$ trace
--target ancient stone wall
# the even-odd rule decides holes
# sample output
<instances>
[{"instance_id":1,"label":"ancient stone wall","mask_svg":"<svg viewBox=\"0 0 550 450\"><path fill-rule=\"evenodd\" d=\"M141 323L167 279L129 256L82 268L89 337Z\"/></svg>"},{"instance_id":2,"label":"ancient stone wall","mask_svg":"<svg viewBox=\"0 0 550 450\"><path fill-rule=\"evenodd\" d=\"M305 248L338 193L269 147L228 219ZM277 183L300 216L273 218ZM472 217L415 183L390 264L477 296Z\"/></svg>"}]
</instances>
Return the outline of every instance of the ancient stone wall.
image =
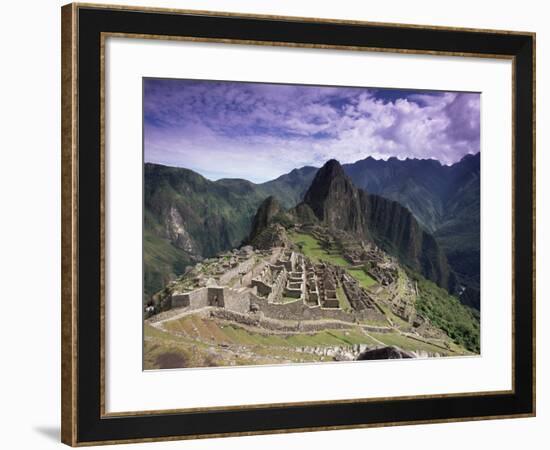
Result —
<instances>
[{"instance_id":1,"label":"ancient stone wall","mask_svg":"<svg viewBox=\"0 0 550 450\"><path fill-rule=\"evenodd\" d=\"M246 273L250 271L254 265L255 261L254 257L252 257L246 260L245 260L240 263L235 267L228 270L220 276L219 280L219 284L224 285L228 284L232 279L242 274Z\"/></svg>"},{"instance_id":2,"label":"ancient stone wall","mask_svg":"<svg viewBox=\"0 0 550 450\"><path fill-rule=\"evenodd\" d=\"M226 288L224 292L224 297L225 309L231 311L243 314L249 313L250 309L250 297L248 293L242 292L232 289Z\"/></svg>"},{"instance_id":3,"label":"ancient stone wall","mask_svg":"<svg viewBox=\"0 0 550 450\"><path fill-rule=\"evenodd\" d=\"M292 251L288 252L288 251L283 253L277 261L278 265L280 264L284 266L287 271L290 272L294 270L296 264L297 258L297 253L296 253Z\"/></svg>"},{"instance_id":4,"label":"ancient stone wall","mask_svg":"<svg viewBox=\"0 0 550 450\"><path fill-rule=\"evenodd\" d=\"M220 287L207 287L207 298L208 306L213 306L222 307L226 305L224 301L226 288Z\"/></svg>"},{"instance_id":5,"label":"ancient stone wall","mask_svg":"<svg viewBox=\"0 0 550 450\"><path fill-rule=\"evenodd\" d=\"M292 272L295 268L297 260L297 253L293 252L291 252L289 260L290 260L291 266L291 270Z\"/></svg>"},{"instance_id":6,"label":"ancient stone wall","mask_svg":"<svg viewBox=\"0 0 550 450\"><path fill-rule=\"evenodd\" d=\"M272 292L269 294L268 299L269 302L277 302L281 300L284 289L286 284L287 277L287 273L284 269L279 272L272 286Z\"/></svg>"},{"instance_id":7,"label":"ancient stone wall","mask_svg":"<svg viewBox=\"0 0 550 450\"><path fill-rule=\"evenodd\" d=\"M174 308L186 307L189 306L189 294L172 294L171 297L171 307Z\"/></svg>"},{"instance_id":8,"label":"ancient stone wall","mask_svg":"<svg viewBox=\"0 0 550 450\"><path fill-rule=\"evenodd\" d=\"M271 264L275 264L278 259L280 259L284 250L283 247L274 247L272 251L270 258L269 256L269 261Z\"/></svg>"},{"instance_id":9,"label":"ancient stone wall","mask_svg":"<svg viewBox=\"0 0 550 450\"><path fill-rule=\"evenodd\" d=\"M250 309L250 299L248 293L225 287L215 287L208 287L200 288L190 292L172 295L172 308L187 307L192 310L199 309L209 306L223 307L230 310L242 313L247 313Z\"/></svg>"},{"instance_id":10,"label":"ancient stone wall","mask_svg":"<svg viewBox=\"0 0 550 450\"><path fill-rule=\"evenodd\" d=\"M297 283L289 283L285 289L284 292L285 296L291 298L302 299L303 293L302 289L300 284L296 285L298 286L293 286Z\"/></svg>"},{"instance_id":11,"label":"ancient stone wall","mask_svg":"<svg viewBox=\"0 0 550 450\"><path fill-rule=\"evenodd\" d=\"M262 315L253 315L243 314L225 309L217 309L209 312L210 317L220 319L236 322L246 326L257 327L267 330L292 333L317 332L329 329L348 329L350 325L340 322L330 322L329 320L322 322L310 322L308 323L296 321L287 323L275 321Z\"/></svg>"},{"instance_id":12,"label":"ancient stone wall","mask_svg":"<svg viewBox=\"0 0 550 450\"><path fill-rule=\"evenodd\" d=\"M356 317L358 318L367 317L366 314L360 313L351 314L338 309L326 309L318 307L310 307L304 304L303 300L297 300L293 302L274 304L263 298L251 294L251 302L256 303L266 317L282 320L307 320L330 319L340 320L350 322L354 322Z\"/></svg>"},{"instance_id":13,"label":"ancient stone wall","mask_svg":"<svg viewBox=\"0 0 550 450\"><path fill-rule=\"evenodd\" d=\"M325 291L325 296L323 300L322 305L324 308L338 308L339 306L339 300L337 299L335 291Z\"/></svg>"},{"instance_id":14,"label":"ancient stone wall","mask_svg":"<svg viewBox=\"0 0 550 450\"><path fill-rule=\"evenodd\" d=\"M269 285L262 281L257 279L253 279L251 283L252 287L256 287L258 295L263 297L267 297L272 292L272 288L271 285Z\"/></svg>"},{"instance_id":15,"label":"ancient stone wall","mask_svg":"<svg viewBox=\"0 0 550 450\"><path fill-rule=\"evenodd\" d=\"M172 308L183 307L190 307L191 309L195 309L202 308L208 306L208 288L203 287L190 292L184 293L178 293L172 294L171 298L172 304Z\"/></svg>"},{"instance_id":16,"label":"ancient stone wall","mask_svg":"<svg viewBox=\"0 0 550 450\"><path fill-rule=\"evenodd\" d=\"M270 265L266 264L261 269L253 279L252 279L250 284L253 288L256 287L258 295L267 297L271 293L272 289L272 271Z\"/></svg>"},{"instance_id":17,"label":"ancient stone wall","mask_svg":"<svg viewBox=\"0 0 550 450\"><path fill-rule=\"evenodd\" d=\"M236 285L242 287L247 287L251 285L253 279L261 275L264 269L267 265L267 261L262 261L251 268L253 269L249 271L240 278L240 282Z\"/></svg>"}]
</instances>

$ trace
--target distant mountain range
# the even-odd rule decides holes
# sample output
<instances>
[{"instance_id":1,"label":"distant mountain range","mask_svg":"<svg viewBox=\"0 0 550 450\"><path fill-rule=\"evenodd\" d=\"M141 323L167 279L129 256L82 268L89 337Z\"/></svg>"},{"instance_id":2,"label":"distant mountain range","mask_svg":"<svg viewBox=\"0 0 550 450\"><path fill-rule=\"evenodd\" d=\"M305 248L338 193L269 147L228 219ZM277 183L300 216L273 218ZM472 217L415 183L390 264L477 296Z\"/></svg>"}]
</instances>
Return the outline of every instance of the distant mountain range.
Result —
<instances>
[{"instance_id":1,"label":"distant mountain range","mask_svg":"<svg viewBox=\"0 0 550 450\"><path fill-rule=\"evenodd\" d=\"M351 178L356 186L372 194L376 194L396 201L409 209L426 230L432 233L445 252L452 268L457 275L459 283L467 288L461 293L461 299L464 303L479 309L480 239L480 153L463 157L461 161L451 166L441 165L437 160L421 159L412 159L400 160L396 158L390 158L386 161L369 158L342 167Z\"/></svg>"},{"instance_id":2,"label":"distant mountain range","mask_svg":"<svg viewBox=\"0 0 550 450\"><path fill-rule=\"evenodd\" d=\"M261 203L272 195L285 210L301 204L300 214L307 213L305 204L316 216L348 231L365 233L397 254L411 266L421 269L425 276L448 288L463 287L460 298L466 304L479 308L479 154L465 157L453 166L445 166L434 160L399 160L393 157L386 161L370 158L342 166L336 161L324 166L323 172L313 167L302 167L267 183L256 184L240 179L224 179L213 182L190 170L146 163L144 173L144 293L146 297L164 287L167 282L184 271L186 266L225 250L239 246L250 233L253 219Z\"/></svg>"}]
</instances>

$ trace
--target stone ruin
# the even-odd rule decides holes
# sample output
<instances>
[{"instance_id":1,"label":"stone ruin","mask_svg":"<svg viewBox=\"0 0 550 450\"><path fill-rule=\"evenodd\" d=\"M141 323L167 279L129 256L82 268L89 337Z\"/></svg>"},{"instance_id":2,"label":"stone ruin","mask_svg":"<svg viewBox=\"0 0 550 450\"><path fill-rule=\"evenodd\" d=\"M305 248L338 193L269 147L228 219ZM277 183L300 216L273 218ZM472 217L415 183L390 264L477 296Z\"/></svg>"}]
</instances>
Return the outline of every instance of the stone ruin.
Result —
<instances>
[{"instance_id":1,"label":"stone ruin","mask_svg":"<svg viewBox=\"0 0 550 450\"><path fill-rule=\"evenodd\" d=\"M324 247L328 249L335 246L339 248L344 258L352 267L361 268L379 284L385 286L389 286L396 282L398 276L397 265L394 260L378 247L374 242L361 240L343 231L337 230L331 230L329 234L325 228L313 226L308 228L306 231L320 241Z\"/></svg>"},{"instance_id":2,"label":"stone ruin","mask_svg":"<svg viewBox=\"0 0 550 450\"><path fill-rule=\"evenodd\" d=\"M329 323L334 327L349 327L349 323L357 323L364 327L374 322L378 332L379 324L389 320L378 301L385 303L394 314L410 324L412 332L439 338L430 323L416 313L415 305L417 292L414 282L401 272L397 263L372 243L355 242L347 235L336 232L331 236L329 232L315 227L309 231L316 239L323 240L322 245L326 250L338 251L355 268L361 268L377 281L378 286L366 289L344 268L325 262L317 262L304 256L291 245L261 249L247 246L221 254L217 257L204 260L185 272L184 276L169 284L162 293L161 305L146 304L146 318L170 308L180 308L191 311L207 308L199 314L220 314L222 319L259 323L264 327L295 327L299 330L314 331L318 326L320 330ZM368 360L378 355L362 355Z\"/></svg>"},{"instance_id":3,"label":"stone ruin","mask_svg":"<svg viewBox=\"0 0 550 450\"><path fill-rule=\"evenodd\" d=\"M369 291L363 288L360 283L342 268L325 262L316 262L293 250L292 244L268 249L260 249L247 246L221 254L216 258L210 258L197 265L172 287L168 308L179 308L198 309L206 307L222 308L227 311L247 315L269 314L274 317L290 318L294 320L330 317L332 312L340 314L339 320L354 321L368 317L381 321L386 317ZM358 263L382 285L392 285L398 277L397 270L389 257L385 256L375 244L353 241L347 234L337 232L333 235L322 228L315 227L310 231L328 250L337 246L346 250L347 260L351 258ZM409 303L401 305L396 301L393 306L400 317L406 317L410 308ZM341 302L347 300L352 311L342 309ZM370 258L368 266L366 258Z\"/></svg>"},{"instance_id":4,"label":"stone ruin","mask_svg":"<svg viewBox=\"0 0 550 450\"><path fill-rule=\"evenodd\" d=\"M403 283L404 283L400 290L397 286L393 289L391 301L391 308L393 313L405 321L415 326L421 319L418 318L415 307L417 291L416 283L407 278Z\"/></svg>"},{"instance_id":5,"label":"stone ruin","mask_svg":"<svg viewBox=\"0 0 550 450\"><path fill-rule=\"evenodd\" d=\"M372 310L376 309L376 304L372 297L363 289L361 287L358 282L344 271L340 271L340 275L344 291L353 309L358 310L358 311L371 309Z\"/></svg>"},{"instance_id":6,"label":"stone ruin","mask_svg":"<svg viewBox=\"0 0 550 450\"><path fill-rule=\"evenodd\" d=\"M340 307L336 292L338 284L333 271L325 264L318 264L315 271L319 292L319 297L322 308L338 308Z\"/></svg>"},{"instance_id":7,"label":"stone ruin","mask_svg":"<svg viewBox=\"0 0 550 450\"><path fill-rule=\"evenodd\" d=\"M282 302L284 296L294 297L300 300L303 289L302 285L304 281L300 268L301 260L298 263L298 254L292 251L281 251L274 261L265 265L256 277L252 278L251 283L251 287L256 289L257 295L267 298L269 302L275 303Z\"/></svg>"},{"instance_id":8,"label":"stone ruin","mask_svg":"<svg viewBox=\"0 0 550 450\"><path fill-rule=\"evenodd\" d=\"M398 273L397 269L395 265L389 262L379 262L370 264L367 270L368 274L374 279L381 285L385 286L389 286L393 284L397 281Z\"/></svg>"},{"instance_id":9,"label":"stone ruin","mask_svg":"<svg viewBox=\"0 0 550 450\"><path fill-rule=\"evenodd\" d=\"M314 264L302 255L292 251L286 251L272 264L267 264L256 278L252 279L251 287L256 288L256 296L267 298L270 303L279 303L291 301L302 301L310 307L335 308L340 307L336 293L337 283L334 273L326 263Z\"/></svg>"},{"instance_id":10,"label":"stone ruin","mask_svg":"<svg viewBox=\"0 0 550 450\"><path fill-rule=\"evenodd\" d=\"M174 290L171 295L171 308L181 308L198 309L206 307L217 307L244 314L261 310L261 300L264 299L269 304L284 306L293 302L299 302L308 308L327 310L342 310L337 292L340 287L353 309L360 311L372 308L372 303L370 298L353 278L345 275L343 270L324 262L315 263L301 254L287 248L274 248L271 252L255 250L251 247L245 247L237 251L227 252L196 267L188 276L182 288Z\"/></svg>"},{"instance_id":11,"label":"stone ruin","mask_svg":"<svg viewBox=\"0 0 550 450\"><path fill-rule=\"evenodd\" d=\"M181 293L173 293L171 297L172 308L178 308L187 307L190 309L200 309L208 306L226 308L235 312L246 313L250 310L250 297L242 290L237 290L229 288L225 286L211 286L209 287L202 287L189 292Z\"/></svg>"}]
</instances>

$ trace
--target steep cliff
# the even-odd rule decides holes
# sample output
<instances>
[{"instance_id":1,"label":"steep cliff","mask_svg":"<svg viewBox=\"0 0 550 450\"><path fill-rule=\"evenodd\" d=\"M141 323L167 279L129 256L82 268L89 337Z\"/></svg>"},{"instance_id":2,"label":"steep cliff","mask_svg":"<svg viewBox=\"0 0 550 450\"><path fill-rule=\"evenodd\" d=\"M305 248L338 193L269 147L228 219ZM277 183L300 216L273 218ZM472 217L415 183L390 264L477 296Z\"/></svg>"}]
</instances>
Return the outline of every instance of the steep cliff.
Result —
<instances>
[{"instance_id":1,"label":"steep cliff","mask_svg":"<svg viewBox=\"0 0 550 450\"><path fill-rule=\"evenodd\" d=\"M330 160L318 171L304 197L303 203L309 206L317 218L330 228L343 230L362 234L368 232L366 225L361 203L361 198L358 190L344 172L337 160Z\"/></svg>"},{"instance_id":2,"label":"steep cliff","mask_svg":"<svg viewBox=\"0 0 550 450\"><path fill-rule=\"evenodd\" d=\"M379 160L369 157L351 164L343 165L344 170L358 188L397 202L409 209L424 228L434 236L446 255L453 271L457 276L457 283L462 286L460 299L463 303L479 309L480 261L480 153L472 155L466 155L458 162L450 166L443 165L436 160L426 159L397 159Z\"/></svg>"},{"instance_id":3,"label":"steep cliff","mask_svg":"<svg viewBox=\"0 0 550 450\"><path fill-rule=\"evenodd\" d=\"M359 237L372 239L385 250L399 258L403 263L433 281L438 285L451 291L455 289L456 278L448 266L447 259L432 235L423 229L409 210L396 202L376 195L370 195L366 192L355 187L350 178L346 175L341 166L336 160L330 160L317 173L304 197L303 203L311 208L318 220L330 228L343 230L355 234Z\"/></svg>"}]
</instances>

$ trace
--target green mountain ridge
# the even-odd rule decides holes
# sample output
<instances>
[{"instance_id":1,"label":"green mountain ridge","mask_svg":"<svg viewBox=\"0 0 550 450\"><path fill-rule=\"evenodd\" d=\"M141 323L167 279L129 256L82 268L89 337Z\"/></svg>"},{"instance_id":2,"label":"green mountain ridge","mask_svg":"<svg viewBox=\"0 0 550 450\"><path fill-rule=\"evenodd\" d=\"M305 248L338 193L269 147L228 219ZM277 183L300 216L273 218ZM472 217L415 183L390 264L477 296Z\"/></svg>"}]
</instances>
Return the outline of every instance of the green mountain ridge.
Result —
<instances>
[{"instance_id":1,"label":"green mountain ridge","mask_svg":"<svg viewBox=\"0 0 550 450\"><path fill-rule=\"evenodd\" d=\"M464 289L461 295L461 302L479 309L480 243L480 154L466 155L458 162L450 166L442 165L437 160L423 159L404 159L390 158L386 161L369 158L342 166L356 186L369 192L396 201L410 210L422 226L433 235L445 253L450 264L457 276L457 281Z\"/></svg>"},{"instance_id":2,"label":"green mountain ridge","mask_svg":"<svg viewBox=\"0 0 550 450\"><path fill-rule=\"evenodd\" d=\"M222 179L212 182L191 170L146 163L144 169L144 297L150 296L190 265L228 249L238 247L249 234L257 208L267 197L274 196L285 211L299 204L294 212L311 220L315 217L311 207L300 204L319 169L307 166L290 172L266 183L258 184L242 179ZM393 157L386 161L369 158L342 166L354 185L367 191L372 203L371 207L390 227L391 208L387 205L383 208L377 207L386 202L376 202L376 196L395 201L414 215L420 227L433 236L446 255L450 265L457 274L458 283L466 288L461 296L461 301L479 309L479 154L467 156L453 166L444 166L434 160L399 160ZM424 246L432 238L422 240Z\"/></svg>"},{"instance_id":3,"label":"green mountain ridge","mask_svg":"<svg viewBox=\"0 0 550 450\"><path fill-rule=\"evenodd\" d=\"M184 272L186 266L228 249L238 247L249 233L253 216L261 202L270 195L276 195L283 206L289 208L296 203L309 184L317 169L310 167L295 170L274 180L261 184L255 184L243 179L225 179L210 181L192 170L148 163L144 164L144 299L163 287L176 276Z\"/></svg>"}]
</instances>

